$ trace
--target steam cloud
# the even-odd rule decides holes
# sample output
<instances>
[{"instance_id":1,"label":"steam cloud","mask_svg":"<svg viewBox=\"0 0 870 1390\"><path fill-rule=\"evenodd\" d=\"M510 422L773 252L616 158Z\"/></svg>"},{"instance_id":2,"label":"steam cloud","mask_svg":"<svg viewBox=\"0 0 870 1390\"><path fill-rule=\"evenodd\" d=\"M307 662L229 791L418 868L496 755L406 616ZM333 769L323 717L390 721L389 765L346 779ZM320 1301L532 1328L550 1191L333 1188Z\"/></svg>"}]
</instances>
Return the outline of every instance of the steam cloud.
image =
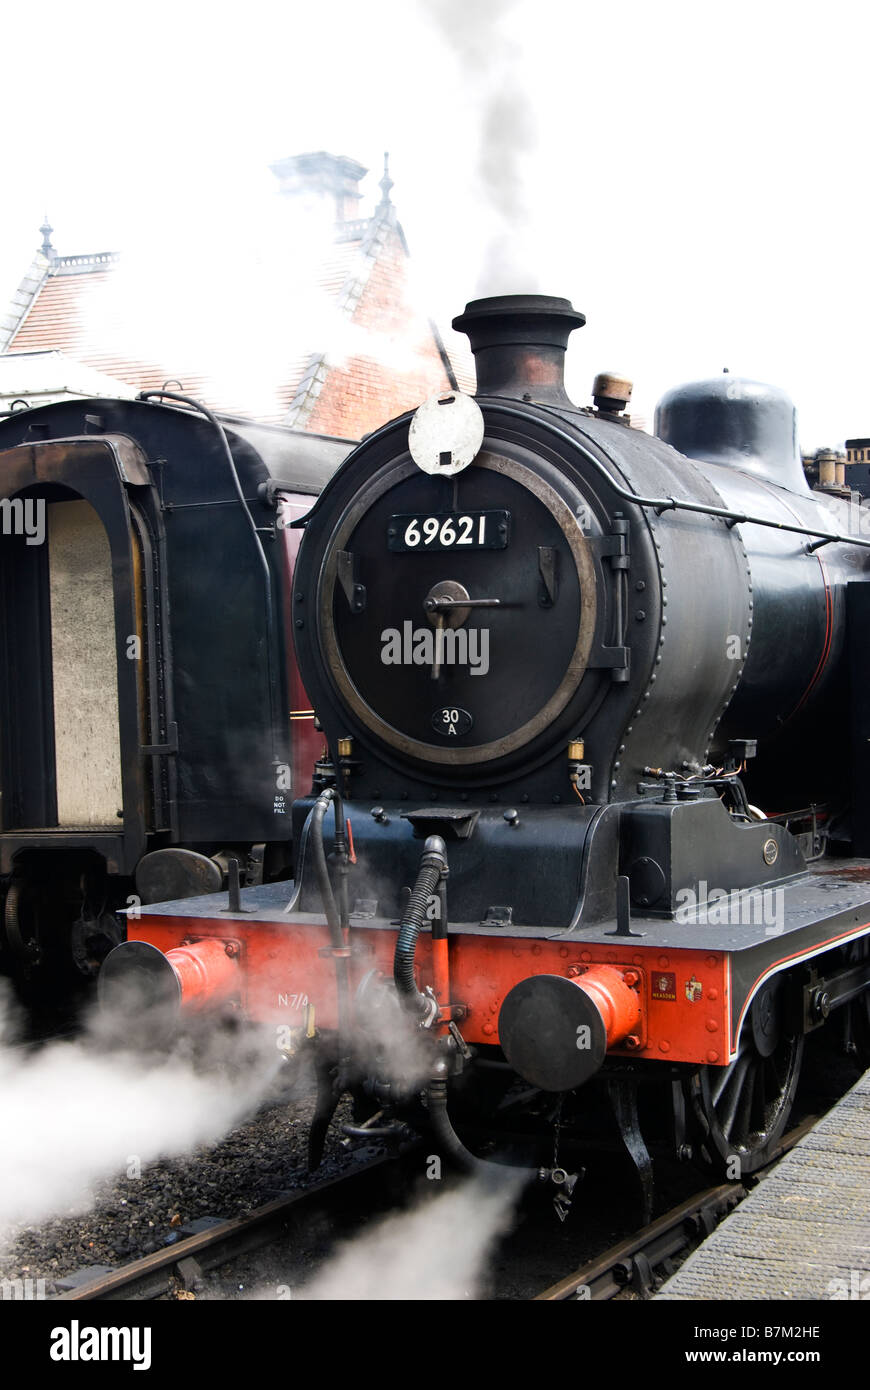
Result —
<instances>
[{"instance_id":1,"label":"steam cloud","mask_svg":"<svg viewBox=\"0 0 870 1390\"><path fill-rule=\"evenodd\" d=\"M540 286L535 266L539 260L532 243L532 213L526 191L525 166L537 145L536 124L523 77L521 48L505 30L505 23L518 0L426 0L426 10L457 58L467 90L474 93L479 106L476 192L482 200L481 212L489 228L476 290L478 295L539 291Z\"/></svg>"},{"instance_id":2,"label":"steam cloud","mask_svg":"<svg viewBox=\"0 0 870 1390\"><path fill-rule=\"evenodd\" d=\"M380 1077L398 1086L400 1091L413 1092L424 1086L431 1072L434 1058L431 1035L418 1027L404 1012L400 1002L392 990L388 989L379 997L375 997L366 1012L364 1029L357 1036L357 1046L371 1058Z\"/></svg>"},{"instance_id":3,"label":"steam cloud","mask_svg":"<svg viewBox=\"0 0 870 1390\"><path fill-rule=\"evenodd\" d=\"M302 378L312 356L328 351L330 367L343 368L357 355L376 360L388 370L419 371L424 377L430 366L428 333L423 319L418 343L408 343L404 336L351 322L334 291L320 282L357 276L367 263L359 247L350 258L339 254L334 239L334 210L324 202L282 197L268 170L257 171L267 182L253 184L250 197L238 197L231 210L200 186L176 197L171 224L146 220L128 230L121 258L109 277L95 277L82 291L80 320L71 352L87 358L111 356L140 369L150 363L191 394L219 406L222 410L272 422L284 422L293 400L290 386ZM179 239L195 243L195 254L179 254ZM198 231L203 223L216 230L206 238Z\"/></svg>"},{"instance_id":4,"label":"steam cloud","mask_svg":"<svg viewBox=\"0 0 870 1390\"><path fill-rule=\"evenodd\" d=\"M34 1050L14 1046L15 1014L6 996L0 996L0 1116L3 1138L0 1148L0 1246L13 1237L15 1225L29 1224L90 1207L93 1184L125 1171L133 1156L143 1165L160 1157L185 1153L199 1144L216 1141L255 1109L267 1092L281 1062L271 1035L258 1037L252 1047L250 1035L199 1040L196 1060L188 1042L179 1042L168 1056L108 1052L97 1029L74 1041L54 1041Z\"/></svg>"},{"instance_id":5,"label":"steam cloud","mask_svg":"<svg viewBox=\"0 0 870 1390\"><path fill-rule=\"evenodd\" d=\"M486 1259L495 1240L509 1229L521 1185L515 1178L496 1185L475 1177L402 1215L392 1215L372 1230L346 1245L298 1296L305 1300L412 1300L455 1301L478 1297Z\"/></svg>"},{"instance_id":6,"label":"steam cloud","mask_svg":"<svg viewBox=\"0 0 870 1390\"><path fill-rule=\"evenodd\" d=\"M331 340L342 320L334 300L317 286L317 268L332 244L331 225L320 208L285 207L276 190L257 190L247 207L235 209L232 224L203 189L187 195L176 209L173 227L131 227L114 273L90 294L80 329L80 350L159 364L176 375L186 390L262 419L280 419L288 406L284 390L295 365L300 374L307 355ZM179 225L189 229L204 221L217 228L215 235L197 245L195 256L178 254Z\"/></svg>"}]
</instances>

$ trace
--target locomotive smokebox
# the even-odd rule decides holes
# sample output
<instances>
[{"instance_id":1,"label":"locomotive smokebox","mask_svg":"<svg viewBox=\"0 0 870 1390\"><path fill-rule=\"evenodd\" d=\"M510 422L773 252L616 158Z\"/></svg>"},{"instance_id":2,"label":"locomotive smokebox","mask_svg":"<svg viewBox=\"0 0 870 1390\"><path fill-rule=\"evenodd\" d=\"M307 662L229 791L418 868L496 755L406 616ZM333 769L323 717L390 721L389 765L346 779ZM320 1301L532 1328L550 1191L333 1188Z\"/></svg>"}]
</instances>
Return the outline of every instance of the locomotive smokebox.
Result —
<instances>
[{"instance_id":1,"label":"locomotive smokebox","mask_svg":"<svg viewBox=\"0 0 870 1390\"><path fill-rule=\"evenodd\" d=\"M621 1043L641 1019L640 1000L635 988L637 973L627 978L619 969L603 965L590 967L579 976L570 978L548 974L535 975L520 982L507 995L499 1012L499 1040L509 1063L521 1077L544 1090L556 1092L574 1089L591 1078L601 1067L608 1047Z\"/></svg>"},{"instance_id":2,"label":"locomotive smokebox","mask_svg":"<svg viewBox=\"0 0 870 1390\"><path fill-rule=\"evenodd\" d=\"M736 468L805 495L809 490L803 470L798 443L796 410L790 398L779 388L724 373L721 377L689 384L673 389L663 396L656 407L654 433L685 456L699 461Z\"/></svg>"},{"instance_id":3,"label":"locomotive smokebox","mask_svg":"<svg viewBox=\"0 0 870 1390\"><path fill-rule=\"evenodd\" d=\"M510 397L572 407L564 385L564 361L568 338L573 330L586 324L585 315L575 310L568 299L539 295L516 295L480 299L468 303L464 313L453 320L453 328L468 335L475 360L477 379L477 395Z\"/></svg>"}]
</instances>

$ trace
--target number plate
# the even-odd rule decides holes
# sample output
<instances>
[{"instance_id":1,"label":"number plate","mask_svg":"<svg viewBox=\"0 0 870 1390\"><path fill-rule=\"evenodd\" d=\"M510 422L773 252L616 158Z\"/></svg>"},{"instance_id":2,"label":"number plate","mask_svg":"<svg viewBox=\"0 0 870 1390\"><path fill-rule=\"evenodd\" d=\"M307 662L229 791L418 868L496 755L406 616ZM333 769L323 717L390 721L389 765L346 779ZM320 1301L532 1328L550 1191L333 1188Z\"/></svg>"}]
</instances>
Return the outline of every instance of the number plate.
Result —
<instances>
[{"instance_id":1,"label":"number plate","mask_svg":"<svg viewBox=\"0 0 870 1390\"><path fill-rule=\"evenodd\" d=\"M388 550L394 552L491 549L507 548L510 534L510 512L502 510L456 513L403 514L391 516L388 523L387 542Z\"/></svg>"},{"instance_id":2,"label":"number plate","mask_svg":"<svg viewBox=\"0 0 870 1390\"><path fill-rule=\"evenodd\" d=\"M473 716L463 708L449 706L436 710L431 717L431 723L435 732L447 738L460 736L469 732L473 726Z\"/></svg>"}]
</instances>

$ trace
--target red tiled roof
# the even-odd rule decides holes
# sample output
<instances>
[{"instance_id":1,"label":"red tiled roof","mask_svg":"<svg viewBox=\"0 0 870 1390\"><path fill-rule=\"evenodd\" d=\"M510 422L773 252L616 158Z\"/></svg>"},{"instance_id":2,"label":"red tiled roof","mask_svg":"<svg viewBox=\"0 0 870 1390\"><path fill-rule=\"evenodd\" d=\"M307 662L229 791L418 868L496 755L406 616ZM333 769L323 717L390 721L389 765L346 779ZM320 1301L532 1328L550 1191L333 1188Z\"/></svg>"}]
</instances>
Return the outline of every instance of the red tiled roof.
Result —
<instances>
[{"instance_id":1,"label":"red tiled roof","mask_svg":"<svg viewBox=\"0 0 870 1390\"><path fill-rule=\"evenodd\" d=\"M331 309L319 335L329 338L340 319L352 325L356 336L335 350L334 343L313 341L307 353L288 343L286 362L271 363L269 390L241 382L232 367L218 373L191 347L158 358L139 325L124 294L116 256L61 257L52 262L8 344L8 354L58 349L88 366L140 389L159 388L170 380L181 383L185 392L224 412L333 432L364 433L449 383L436 330L408 303L405 278L407 250L391 205L382 206L373 218L344 225L335 244L324 247L319 264L311 264L309 283ZM462 389L474 389L468 347L450 330L450 358ZM375 348L370 358L358 338L368 333ZM340 380L347 401L339 407L336 391ZM233 332L231 306L226 317L228 335ZM369 293L370 281L381 287Z\"/></svg>"}]
</instances>

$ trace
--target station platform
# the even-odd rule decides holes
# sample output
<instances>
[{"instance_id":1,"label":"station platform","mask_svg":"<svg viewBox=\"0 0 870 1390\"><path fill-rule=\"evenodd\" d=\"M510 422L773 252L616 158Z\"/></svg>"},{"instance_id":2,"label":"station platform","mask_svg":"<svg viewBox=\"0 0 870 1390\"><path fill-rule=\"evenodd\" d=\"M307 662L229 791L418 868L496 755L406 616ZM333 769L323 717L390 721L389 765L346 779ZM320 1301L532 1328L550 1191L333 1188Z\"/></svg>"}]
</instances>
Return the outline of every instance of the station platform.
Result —
<instances>
[{"instance_id":1,"label":"station platform","mask_svg":"<svg viewBox=\"0 0 870 1390\"><path fill-rule=\"evenodd\" d=\"M870 1070L776 1166L668 1280L655 1297L670 1300L870 1300Z\"/></svg>"}]
</instances>

